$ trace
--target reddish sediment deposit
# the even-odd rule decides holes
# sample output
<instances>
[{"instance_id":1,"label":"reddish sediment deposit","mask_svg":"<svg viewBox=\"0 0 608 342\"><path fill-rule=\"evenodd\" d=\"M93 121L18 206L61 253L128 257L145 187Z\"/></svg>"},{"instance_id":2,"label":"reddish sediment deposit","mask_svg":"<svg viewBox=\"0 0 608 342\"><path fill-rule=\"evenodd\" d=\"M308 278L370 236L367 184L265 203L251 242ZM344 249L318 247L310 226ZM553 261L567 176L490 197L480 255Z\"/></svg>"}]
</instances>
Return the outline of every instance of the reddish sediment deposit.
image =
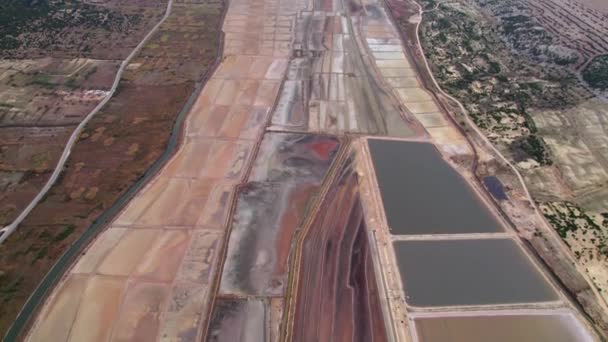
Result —
<instances>
[{"instance_id":1,"label":"reddish sediment deposit","mask_svg":"<svg viewBox=\"0 0 608 342\"><path fill-rule=\"evenodd\" d=\"M387 340L380 303L363 212L359 197L356 174L347 166L339 174L320 207L321 211L317 214L304 239L299 274L294 324L292 336L294 341L383 341Z\"/></svg>"}]
</instances>

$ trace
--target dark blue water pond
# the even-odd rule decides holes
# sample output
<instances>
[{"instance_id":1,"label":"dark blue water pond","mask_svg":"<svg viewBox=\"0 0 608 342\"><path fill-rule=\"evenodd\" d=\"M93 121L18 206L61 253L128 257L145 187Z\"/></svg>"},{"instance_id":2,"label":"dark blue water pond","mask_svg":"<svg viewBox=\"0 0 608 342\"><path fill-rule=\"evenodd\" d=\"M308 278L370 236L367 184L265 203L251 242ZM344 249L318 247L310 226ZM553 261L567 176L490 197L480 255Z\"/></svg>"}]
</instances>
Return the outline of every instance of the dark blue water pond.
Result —
<instances>
[{"instance_id":1,"label":"dark blue water pond","mask_svg":"<svg viewBox=\"0 0 608 342\"><path fill-rule=\"evenodd\" d=\"M389 140L369 139L369 146L389 227L393 234L442 234L496 232L502 230L501 225L462 176L445 161L434 145L427 143Z\"/></svg>"},{"instance_id":2,"label":"dark blue water pond","mask_svg":"<svg viewBox=\"0 0 608 342\"><path fill-rule=\"evenodd\" d=\"M483 182L488 191L489 191L494 198L500 201L501 200L507 200L508 198L504 189L504 187L498 178L494 176L487 176L483 178Z\"/></svg>"}]
</instances>

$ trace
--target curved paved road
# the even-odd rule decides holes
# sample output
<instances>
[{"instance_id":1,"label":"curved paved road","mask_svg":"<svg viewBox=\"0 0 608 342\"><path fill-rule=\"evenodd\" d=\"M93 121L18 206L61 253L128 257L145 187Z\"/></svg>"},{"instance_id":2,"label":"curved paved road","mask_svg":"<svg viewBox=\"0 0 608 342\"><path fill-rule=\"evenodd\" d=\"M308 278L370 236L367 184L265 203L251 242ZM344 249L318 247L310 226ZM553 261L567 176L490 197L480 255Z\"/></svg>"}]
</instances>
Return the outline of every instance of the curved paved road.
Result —
<instances>
[{"instance_id":1,"label":"curved paved road","mask_svg":"<svg viewBox=\"0 0 608 342\"><path fill-rule=\"evenodd\" d=\"M17 229L19 225L29 214L47 193L57 180L63 169L68 159L73 147L77 141L81 132L90 119L103 108L103 107L111 98L115 92L119 84L121 78L126 68L130 62L150 38L158 29L169 16L172 8L173 0L169 0L167 6L164 16L161 19L148 33L127 57L121 64L109 93L105 97L82 121L76 128L71 135L55 168L49 179L40 191L14 221L0 230L0 245Z\"/></svg>"}]
</instances>

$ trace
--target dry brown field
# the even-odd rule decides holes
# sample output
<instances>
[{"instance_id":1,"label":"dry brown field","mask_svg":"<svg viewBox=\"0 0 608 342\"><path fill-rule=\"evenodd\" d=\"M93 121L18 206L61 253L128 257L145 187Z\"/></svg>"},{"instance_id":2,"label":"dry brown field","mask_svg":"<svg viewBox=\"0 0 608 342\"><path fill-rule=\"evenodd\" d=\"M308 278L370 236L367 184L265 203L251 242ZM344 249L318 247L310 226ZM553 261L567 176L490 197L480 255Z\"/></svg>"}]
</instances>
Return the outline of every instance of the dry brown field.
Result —
<instances>
[{"instance_id":1,"label":"dry brown field","mask_svg":"<svg viewBox=\"0 0 608 342\"><path fill-rule=\"evenodd\" d=\"M54 22L52 28L45 28L53 19L45 16L23 30L18 38L21 42L20 47L0 49L0 88L0 135L9 139L0 152L0 186L3 190L0 199L0 226L11 222L27 204L37 189L41 188L58 160L64 145L72 131L89 112L106 96L111 87L120 63L159 20L165 8L165 0L143 0L135 2L103 0L94 2L84 12L112 16L111 22L82 22L77 19Z\"/></svg>"},{"instance_id":2,"label":"dry brown field","mask_svg":"<svg viewBox=\"0 0 608 342\"><path fill-rule=\"evenodd\" d=\"M598 9L599 1L591 0L541 0L539 1L527 1L528 6L532 9L532 13L547 30L563 44L578 52L582 57L575 66L578 67L585 65L589 60L598 55L605 54L608 52L608 11L608 5L602 9Z\"/></svg>"}]
</instances>

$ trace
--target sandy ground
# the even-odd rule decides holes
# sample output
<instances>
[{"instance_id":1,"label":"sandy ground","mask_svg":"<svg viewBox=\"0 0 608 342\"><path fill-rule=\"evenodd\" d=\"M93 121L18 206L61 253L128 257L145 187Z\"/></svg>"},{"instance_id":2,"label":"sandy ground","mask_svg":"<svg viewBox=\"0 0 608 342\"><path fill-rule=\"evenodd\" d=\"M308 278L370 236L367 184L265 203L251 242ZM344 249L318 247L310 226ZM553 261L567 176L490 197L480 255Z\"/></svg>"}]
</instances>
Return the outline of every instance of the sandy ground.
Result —
<instances>
[{"instance_id":1,"label":"sandy ground","mask_svg":"<svg viewBox=\"0 0 608 342\"><path fill-rule=\"evenodd\" d=\"M48 177L48 173L54 168L73 129L108 93L119 64L115 61L107 61L81 58L67 59L44 58L37 60L0 60L0 144L2 148L0 163L2 170L0 174L0 225L4 226L13 221L39 190Z\"/></svg>"}]
</instances>

